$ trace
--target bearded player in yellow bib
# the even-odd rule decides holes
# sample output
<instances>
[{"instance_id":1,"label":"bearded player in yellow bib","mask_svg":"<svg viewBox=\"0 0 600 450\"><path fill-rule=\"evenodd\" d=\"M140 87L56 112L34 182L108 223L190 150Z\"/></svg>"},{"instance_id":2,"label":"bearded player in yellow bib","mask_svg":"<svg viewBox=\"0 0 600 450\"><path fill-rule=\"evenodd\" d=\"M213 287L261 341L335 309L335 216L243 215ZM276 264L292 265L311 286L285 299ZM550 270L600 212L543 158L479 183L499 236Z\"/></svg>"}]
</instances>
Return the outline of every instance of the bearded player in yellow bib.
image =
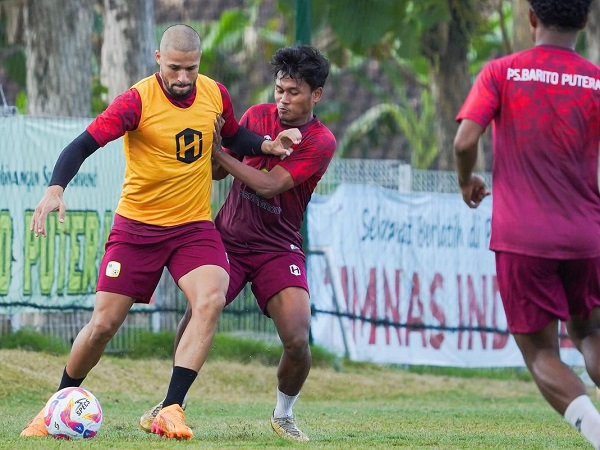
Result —
<instances>
[{"instance_id":1,"label":"bearded player in yellow bib","mask_svg":"<svg viewBox=\"0 0 600 450\"><path fill-rule=\"evenodd\" d=\"M212 177L211 152L216 117L221 116L226 120L220 134L225 144L241 155L261 154L288 155L291 145L300 142L301 135L297 129L287 130L271 142L238 125L229 94L223 85L198 73L201 54L201 39L193 28L181 24L170 27L164 32L156 56L159 72L139 82L118 97L75 139L63 150L56 163L48 188L35 210L30 227L36 236L46 236L45 222L49 212L58 211L59 222L63 222L66 211L63 192L86 158L109 142L123 136L126 167L123 189L100 267L92 318L75 339L58 388L79 386L99 360L106 346L122 324L134 303L148 303L166 266L187 299L193 316L177 347L172 375L163 407L152 423L152 432L169 438L192 439L192 430L186 425L182 405L187 392L197 376L208 354L225 301L229 280L229 265L221 238L212 221L210 198ZM22 431L21 437L47 436L42 410Z\"/></svg>"}]
</instances>

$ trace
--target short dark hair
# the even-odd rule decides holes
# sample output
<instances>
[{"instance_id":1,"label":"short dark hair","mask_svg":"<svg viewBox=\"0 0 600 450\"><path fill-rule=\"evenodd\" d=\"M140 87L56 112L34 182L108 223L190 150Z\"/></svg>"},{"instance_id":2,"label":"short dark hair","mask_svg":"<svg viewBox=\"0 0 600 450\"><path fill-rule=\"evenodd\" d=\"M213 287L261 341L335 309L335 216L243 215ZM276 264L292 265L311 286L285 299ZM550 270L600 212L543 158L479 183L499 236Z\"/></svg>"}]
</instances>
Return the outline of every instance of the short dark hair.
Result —
<instances>
[{"instance_id":1,"label":"short dark hair","mask_svg":"<svg viewBox=\"0 0 600 450\"><path fill-rule=\"evenodd\" d=\"M572 31L579 30L583 28L590 9L590 6L593 0L528 0L533 10L544 26L557 28L562 31Z\"/></svg>"},{"instance_id":2,"label":"short dark hair","mask_svg":"<svg viewBox=\"0 0 600 450\"><path fill-rule=\"evenodd\" d=\"M329 73L330 64L326 57L318 50L313 47L305 45L296 45L298 46L285 47L278 50L273 56L271 60L271 72L275 78L282 75L287 75L298 80L304 80L311 87L311 91L324 86Z\"/></svg>"}]
</instances>

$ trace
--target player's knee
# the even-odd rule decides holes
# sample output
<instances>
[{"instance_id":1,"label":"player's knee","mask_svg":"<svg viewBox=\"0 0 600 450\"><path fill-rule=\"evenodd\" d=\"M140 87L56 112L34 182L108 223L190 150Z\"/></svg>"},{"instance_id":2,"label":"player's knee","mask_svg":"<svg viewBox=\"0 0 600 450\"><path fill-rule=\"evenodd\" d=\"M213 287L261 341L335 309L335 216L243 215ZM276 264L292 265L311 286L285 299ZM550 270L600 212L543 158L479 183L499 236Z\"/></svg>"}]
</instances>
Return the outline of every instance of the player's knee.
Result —
<instances>
[{"instance_id":1,"label":"player's knee","mask_svg":"<svg viewBox=\"0 0 600 450\"><path fill-rule=\"evenodd\" d=\"M213 290L200 295L192 302L191 309L192 316L199 314L206 316L210 315L219 317L225 305L225 293L220 290Z\"/></svg>"},{"instance_id":2,"label":"player's knee","mask_svg":"<svg viewBox=\"0 0 600 450\"><path fill-rule=\"evenodd\" d=\"M304 359L310 356L310 348L308 340L308 334L298 333L290 338L286 339L283 345L284 351L289 358L294 359Z\"/></svg>"},{"instance_id":3,"label":"player's knee","mask_svg":"<svg viewBox=\"0 0 600 450\"><path fill-rule=\"evenodd\" d=\"M97 321L91 322L87 325L90 327L90 333L89 333L91 345L104 345L108 343L116 333L120 325L107 320L105 321Z\"/></svg>"}]
</instances>

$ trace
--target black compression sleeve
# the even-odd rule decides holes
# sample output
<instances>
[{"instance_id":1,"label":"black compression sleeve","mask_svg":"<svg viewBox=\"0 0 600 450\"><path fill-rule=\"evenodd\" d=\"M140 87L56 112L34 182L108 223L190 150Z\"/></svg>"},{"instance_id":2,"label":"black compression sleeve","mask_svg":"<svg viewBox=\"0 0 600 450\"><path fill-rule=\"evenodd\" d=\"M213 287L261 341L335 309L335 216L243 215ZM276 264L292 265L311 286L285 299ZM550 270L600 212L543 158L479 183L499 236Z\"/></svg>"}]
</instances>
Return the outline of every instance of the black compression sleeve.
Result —
<instances>
[{"instance_id":1,"label":"black compression sleeve","mask_svg":"<svg viewBox=\"0 0 600 450\"><path fill-rule=\"evenodd\" d=\"M265 139L257 134L252 132L243 126L240 126L236 134L231 137L222 139L223 146L240 156L250 156L264 154L261 150L262 143Z\"/></svg>"},{"instance_id":2,"label":"black compression sleeve","mask_svg":"<svg viewBox=\"0 0 600 450\"><path fill-rule=\"evenodd\" d=\"M49 185L61 185L64 189L77 173L84 160L93 153L100 147L90 133L86 130L65 147L59 156L53 170L52 176Z\"/></svg>"}]
</instances>

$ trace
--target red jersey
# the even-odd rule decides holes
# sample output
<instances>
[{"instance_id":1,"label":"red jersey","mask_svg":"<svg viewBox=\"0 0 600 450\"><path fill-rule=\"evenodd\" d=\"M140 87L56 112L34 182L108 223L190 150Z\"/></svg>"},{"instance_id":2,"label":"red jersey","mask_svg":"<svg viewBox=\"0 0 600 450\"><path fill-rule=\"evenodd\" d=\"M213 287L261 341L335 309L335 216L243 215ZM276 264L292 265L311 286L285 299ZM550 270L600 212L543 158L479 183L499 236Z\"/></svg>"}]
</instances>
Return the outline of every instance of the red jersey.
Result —
<instances>
[{"instance_id":1,"label":"red jersey","mask_svg":"<svg viewBox=\"0 0 600 450\"><path fill-rule=\"evenodd\" d=\"M318 182L325 172L333 156L336 144L335 138L329 129L315 117L310 122L298 128L302 135L302 140L290 156L282 160L278 156L262 155L244 157L243 163L260 170L267 171L278 165L286 169L291 175L294 181L294 187L269 199L262 198L246 185L235 178L227 198L215 219L215 224L221 234L228 251L276 252L302 249L302 238L300 230L307 205ZM251 107L241 118L240 125L262 136L268 136L273 139L282 131L293 127L282 124L279 118L275 104L262 104Z\"/></svg>"},{"instance_id":2,"label":"red jersey","mask_svg":"<svg viewBox=\"0 0 600 450\"><path fill-rule=\"evenodd\" d=\"M493 120L493 206L490 248L494 250L554 259L570 259L600 257L600 195L598 187L598 156L600 141L600 68L569 49L551 46L537 46L531 49L498 59L487 64L478 77L456 119L470 119L485 127Z\"/></svg>"}]
</instances>

